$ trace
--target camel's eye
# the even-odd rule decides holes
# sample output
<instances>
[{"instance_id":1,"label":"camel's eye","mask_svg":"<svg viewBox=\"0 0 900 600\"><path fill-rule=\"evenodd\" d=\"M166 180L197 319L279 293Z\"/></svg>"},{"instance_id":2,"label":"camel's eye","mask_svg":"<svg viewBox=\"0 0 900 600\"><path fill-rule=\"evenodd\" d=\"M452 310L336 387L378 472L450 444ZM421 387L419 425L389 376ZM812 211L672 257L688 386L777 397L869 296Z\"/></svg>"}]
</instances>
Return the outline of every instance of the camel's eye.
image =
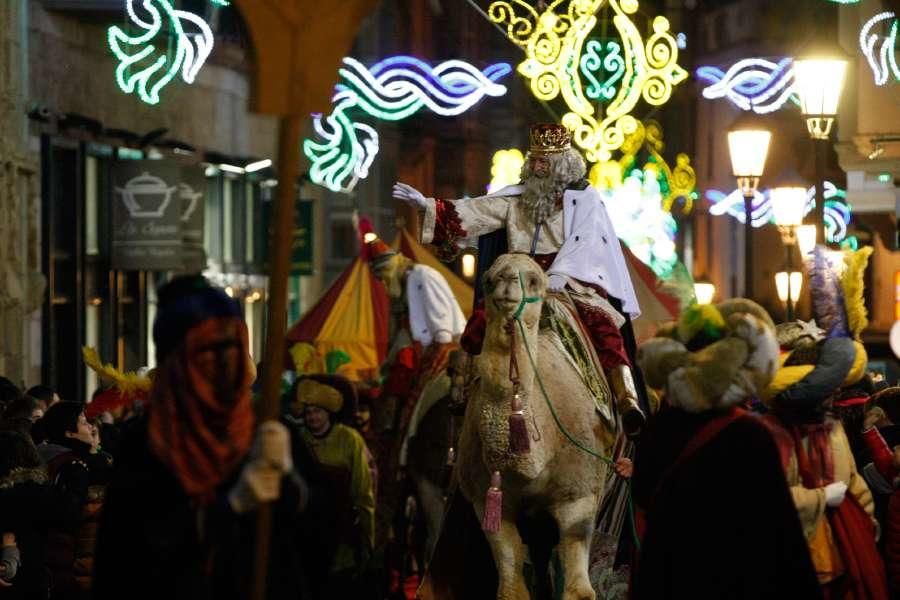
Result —
<instances>
[{"instance_id":1,"label":"camel's eye","mask_svg":"<svg viewBox=\"0 0 900 600\"><path fill-rule=\"evenodd\" d=\"M482 283L484 290L484 294L492 294L496 286L496 282L489 276L485 275L486 276L482 279Z\"/></svg>"},{"instance_id":2,"label":"camel's eye","mask_svg":"<svg viewBox=\"0 0 900 600\"><path fill-rule=\"evenodd\" d=\"M530 276L528 280L528 284L530 288L534 288L537 287L539 282L537 277L535 276Z\"/></svg>"}]
</instances>

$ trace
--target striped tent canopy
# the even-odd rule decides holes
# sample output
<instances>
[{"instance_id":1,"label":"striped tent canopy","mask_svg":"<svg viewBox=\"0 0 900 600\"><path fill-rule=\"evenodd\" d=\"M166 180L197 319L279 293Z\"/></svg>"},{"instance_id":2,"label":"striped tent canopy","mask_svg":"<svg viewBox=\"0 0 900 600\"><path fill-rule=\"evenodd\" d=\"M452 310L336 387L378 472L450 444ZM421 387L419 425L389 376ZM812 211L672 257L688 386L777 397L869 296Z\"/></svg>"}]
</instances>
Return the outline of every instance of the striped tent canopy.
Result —
<instances>
[{"instance_id":1,"label":"striped tent canopy","mask_svg":"<svg viewBox=\"0 0 900 600\"><path fill-rule=\"evenodd\" d=\"M426 265L435 269L445 278L457 300L467 319L471 314L473 306L474 290L467 282L452 271L424 246L417 241L406 229L401 229L392 243L392 247L417 263Z\"/></svg>"},{"instance_id":2,"label":"striped tent canopy","mask_svg":"<svg viewBox=\"0 0 900 600\"><path fill-rule=\"evenodd\" d=\"M293 357L305 356L311 365L306 372L324 372L329 359L343 352L350 360L339 367L337 372L353 381L363 381L376 378L380 367L387 355L389 301L383 285L374 277L364 257L359 256L346 268L318 301L287 333L287 342Z\"/></svg>"}]
</instances>

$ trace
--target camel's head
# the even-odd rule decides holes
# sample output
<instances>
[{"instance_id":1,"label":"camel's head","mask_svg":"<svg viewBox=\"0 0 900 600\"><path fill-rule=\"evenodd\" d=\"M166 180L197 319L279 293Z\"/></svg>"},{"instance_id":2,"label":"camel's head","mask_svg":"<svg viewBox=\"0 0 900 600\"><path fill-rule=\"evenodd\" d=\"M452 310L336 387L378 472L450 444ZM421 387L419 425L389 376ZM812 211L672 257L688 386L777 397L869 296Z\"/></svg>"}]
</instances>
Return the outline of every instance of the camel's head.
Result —
<instances>
[{"instance_id":1,"label":"camel's head","mask_svg":"<svg viewBox=\"0 0 900 600\"><path fill-rule=\"evenodd\" d=\"M541 305L549 281L539 265L525 254L506 254L499 257L483 277L483 284L485 292L485 307L489 322L507 322L521 310L520 317L524 325L529 328L536 325L540 317Z\"/></svg>"}]
</instances>

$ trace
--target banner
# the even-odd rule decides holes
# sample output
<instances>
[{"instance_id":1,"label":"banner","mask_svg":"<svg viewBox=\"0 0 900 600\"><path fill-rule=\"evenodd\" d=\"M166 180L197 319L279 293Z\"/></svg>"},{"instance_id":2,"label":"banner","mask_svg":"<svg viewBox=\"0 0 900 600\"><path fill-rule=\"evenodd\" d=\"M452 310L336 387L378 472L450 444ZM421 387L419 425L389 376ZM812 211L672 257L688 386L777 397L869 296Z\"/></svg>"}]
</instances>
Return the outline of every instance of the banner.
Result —
<instances>
[{"instance_id":1,"label":"banner","mask_svg":"<svg viewBox=\"0 0 900 600\"><path fill-rule=\"evenodd\" d=\"M113 269L153 271L199 271L205 268L206 260L203 244L204 214L205 210L204 202L207 186L202 170L198 167L187 167L161 160L117 161L112 168L113 191L113 213L112 265Z\"/></svg>"},{"instance_id":2,"label":"banner","mask_svg":"<svg viewBox=\"0 0 900 600\"><path fill-rule=\"evenodd\" d=\"M182 205L181 225L182 231L182 250L181 254L182 270L189 272L201 272L207 267L207 259L204 247L204 231L205 199L208 187L207 181L201 167L183 167L181 171L181 181L179 185L179 193Z\"/></svg>"}]
</instances>

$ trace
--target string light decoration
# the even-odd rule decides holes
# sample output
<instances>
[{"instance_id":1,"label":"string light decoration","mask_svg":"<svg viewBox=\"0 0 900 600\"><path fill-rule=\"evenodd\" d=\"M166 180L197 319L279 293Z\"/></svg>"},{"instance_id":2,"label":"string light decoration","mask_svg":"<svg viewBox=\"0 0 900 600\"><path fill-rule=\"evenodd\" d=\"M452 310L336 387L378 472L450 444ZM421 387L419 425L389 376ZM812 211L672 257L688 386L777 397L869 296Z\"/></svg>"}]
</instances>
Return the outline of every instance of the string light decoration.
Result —
<instances>
[{"instance_id":1,"label":"string light decoration","mask_svg":"<svg viewBox=\"0 0 900 600\"><path fill-rule=\"evenodd\" d=\"M508 63L497 63L481 71L470 64L459 60L445 61L433 67L411 56L395 56L383 60L368 68L353 58L344 58L335 94L332 99L333 110L329 115L313 114L313 126L317 139L306 139L303 145L305 154L311 163L310 177L313 182L338 192L350 192L359 181L365 178L379 150L379 137L374 127L354 120L354 113L360 113L378 120L399 121L425 109L442 116L456 116L470 109L486 96L499 97L506 93L506 87L497 82L513 70Z\"/></svg>"},{"instance_id":2,"label":"string light decoration","mask_svg":"<svg viewBox=\"0 0 900 600\"><path fill-rule=\"evenodd\" d=\"M846 201L846 192L838 188L831 182L824 182L826 238L829 242L836 243L845 239L852 214L851 208ZM744 200L740 190L735 190L727 195L719 190L712 189L706 191L705 196L712 204L708 212L716 216L728 214L743 224L745 220ZM756 191L752 202L751 223L753 227L758 228L774 221L771 203L768 190ZM804 212L804 216L815 208L815 188L811 187L807 192L807 202Z\"/></svg>"},{"instance_id":3,"label":"string light decoration","mask_svg":"<svg viewBox=\"0 0 900 600\"><path fill-rule=\"evenodd\" d=\"M141 100L152 106L160 102L160 91L180 73L185 83L191 85L214 47L214 39L210 27L201 17L189 12L175 9L168 0L126 0L126 11L129 19L136 28L144 31L138 35L130 35L118 26L111 26L108 30L108 43L111 51L119 61L115 72L117 84L124 93L131 94L136 92ZM174 52L171 56L168 51L168 34L174 36ZM186 25L195 27L199 33L186 33ZM135 2L141 3L142 11L135 10Z\"/></svg>"},{"instance_id":4,"label":"string light decoration","mask_svg":"<svg viewBox=\"0 0 900 600\"><path fill-rule=\"evenodd\" d=\"M861 28L859 40L860 47L874 75L874 81L877 86L882 86L886 84L891 73L900 81L900 67L897 62L896 56L897 50L898 22L896 14L890 11L885 11L870 18ZM875 46L881 36L876 33L872 33L872 29L879 23L892 20L889 33L885 36L877 53L877 58Z\"/></svg>"},{"instance_id":5,"label":"string light decoration","mask_svg":"<svg viewBox=\"0 0 900 600\"><path fill-rule=\"evenodd\" d=\"M671 213L663 209L662 192L656 172L651 168L633 169L616 189L601 190L608 213L617 235L641 261L648 265L660 278L668 279L677 260L675 240L677 224Z\"/></svg>"},{"instance_id":6,"label":"string light decoration","mask_svg":"<svg viewBox=\"0 0 900 600\"><path fill-rule=\"evenodd\" d=\"M690 157L683 153L676 154L676 167L672 169L661 154L664 149L663 132L661 125L656 120L648 120L644 122L638 122L634 132L628 135L620 148L622 155L620 159L599 162L592 166L588 178L594 186L600 189L617 189L624 181L623 174L628 173L636 166L636 157L643 149L650 157L643 167L643 171L655 173L660 187L662 210L671 213L676 200L683 199L682 213L689 214L693 207L693 201L696 197L696 175L690 164Z\"/></svg>"},{"instance_id":7,"label":"string light decoration","mask_svg":"<svg viewBox=\"0 0 900 600\"><path fill-rule=\"evenodd\" d=\"M794 89L793 58L787 57L775 62L761 58L748 58L740 60L724 71L715 66L700 66L695 73L697 78L711 84L702 90L703 97L710 99L725 98L743 110L763 114L772 112L782 108L788 101L799 106L799 99Z\"/></svg>"},{"instance_id":8,"label":"string light decoration","mask_svg":"<svg viewBox=\"0 0 900 600\"><path fill-rule=\"evenodd\" d=\"M569 110L562 118L562 123L573 132L573 139L584 151L589 162L607 161L637 127L637 121L631 114L640 99L654 106L662 105L670 98L673 87L687 78L687 72L677 64L678 48L667 18L656 16L652 22L652 34L645 42L630 16L638 11L638 0L551 0L540 13L523 0L496 0L489 6L488 15L492 22L505 27L508 38L526 52L526 59L518 65L518 72L529 80L532 93L540 100L549 101L561 96ZM585 89L580 66L586 41L598 22L596 13L605 3L614 11L613 23L621 39L621 54L625 69L619 89L602 115L598 114Z\"/></svg>"},{"instance_id":9,"label":"string light decoration","mask_svg":"<svg viewBox=\"0 0 900 600\"><path fill-rule=\"evenodd\" d=\"M522 152L515 148L504 150L499 150L493 154L491 171L492 179L488 187L488 193L492 193L507 186L518 184L520 181L521 172L525 162L525 158Z\"/></svg>"},{"instance_id":10,"label":"string light decoration","mask_svg":"<svg viewBox=\"0 0 900 600\"><path fill-rule=\"evenodd\" d=\"M580 67L582 75L589 83L585 91L588 98L597 101L611 101L616 95L616 83L622 80L625 73L625 64L620 45L614 41L607 41L605 55L602 42L597 40L589 40L585 46L585 50L580 59ZM603 77L602 81L597 78L598 74Z\"/></svg>"}]
</instances>

